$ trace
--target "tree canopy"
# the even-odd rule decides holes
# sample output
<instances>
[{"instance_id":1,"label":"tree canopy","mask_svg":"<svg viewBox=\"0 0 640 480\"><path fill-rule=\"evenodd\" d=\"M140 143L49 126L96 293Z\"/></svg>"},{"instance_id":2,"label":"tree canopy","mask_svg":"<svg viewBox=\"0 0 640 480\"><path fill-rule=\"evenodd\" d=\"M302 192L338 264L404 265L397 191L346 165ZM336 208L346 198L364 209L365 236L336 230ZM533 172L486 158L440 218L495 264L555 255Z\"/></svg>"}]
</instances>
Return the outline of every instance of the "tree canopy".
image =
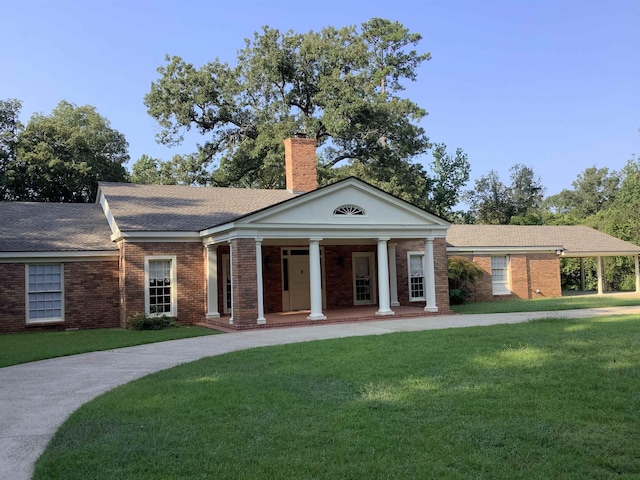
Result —
<instances>
[{"instance_id":1,"label":"tree canopy","mask_svg":"<svg viewBox=\"0 0 640 480\"><path fill-rule=\"evenodd\" d=\"M194 129L206 138L191 157L189 166L196 171L213 170L206 184L221 186L242 186L281 189L284 185L283 152L282 141L289 136L302 135L317 140L321 183L328 183L347 175L356 175L421 206L428 206L433 182L422 166L411 161L428 151L431 145L423 128L417 124L427 112L408 99L401 97L403 82L415 80L421 63L430 60L430 53L419 53L415 48L421 40L421 35L410 31L398 22L375 18L361 25L341 28L327 27L318 32L298 33L265 27L244 43L234 66L216 59L198 68L177 56L167 57L165 65L159 68L160 78L153 83L145 101L148 111L163 128L157 139L166 145L182 142L185 132ZM457 166L467 168L457 178L468 178L468 162L460 150L456 155ZM449 202L458 192L444 194L445 184L441 182L437 197ZM438 150L433 154L448 159L447 153Z\"/></svg>"},{"instance_id":2,"label":"tree canopy","mask_svg":"<svg viewBox=\"0 0 640 480\"><path fill-rule=\"evenodd\" d=\"M13 117L2 114L0 121L1 142L0 149L2 173L0 177L2 198L8 200L67 202L90 202L95 200L98 181L127 181L128 177L124 164L129 158L127 151L128 145L123 135L110 127L108 120L98 114L95 108L87 105L79 107L66 101L59 102L50 115L34 114L24 129L16 120L21 105L14 100L9 106L6 101L0 107L5 111L13 112Z\"/></svg>"},{"instance_id":3,"label":"tree canopy","mask_svg":"<svg viewBox=\"0 0 640 480\"><path fill-rule=\"evenodd\" d=\"M466 192L464 198L469 205L471 214L477 222L488 224L542 224L542 218L541 213L544 190L540 177L536 176L532 168L521 164L516 164L510 168L510 185L508 186L501 181L497 172L493 169L486 175L479 178L475 181L475 188Z\"/></svg>"}]
</instances>

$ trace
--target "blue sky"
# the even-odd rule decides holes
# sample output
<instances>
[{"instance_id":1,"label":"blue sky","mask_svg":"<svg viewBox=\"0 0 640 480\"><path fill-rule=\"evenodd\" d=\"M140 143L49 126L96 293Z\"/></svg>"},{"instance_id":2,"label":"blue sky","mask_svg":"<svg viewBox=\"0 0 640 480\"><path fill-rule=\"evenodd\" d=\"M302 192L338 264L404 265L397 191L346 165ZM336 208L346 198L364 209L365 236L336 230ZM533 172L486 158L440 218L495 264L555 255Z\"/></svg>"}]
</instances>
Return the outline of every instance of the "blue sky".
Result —
<instances>
[{"instance_id":1,"label":"blue sky","mask_svg":"<svg viewBox=\"0 0 640 480\"><path fill-rule=\"evenodd\" d=\"M218 1L150 1L122 0L95 2L69 0L47 1L24 0L4 3L0 20L0 99L17 98L23 101L22 119L25 123L34 111L48 114L62 98L78 105L91 104L127 137L132 163L144 153L167 160L174 154L195 151L195 140L171 149L154 142L159 129L142 102L167 54L180 56L198 66L217 57L232 63L245 38L264 26L301 32L332 26L357 25L375 16L396 20L424 37L419 47L433 57L420 68L417 82L407 85L406 95L430 113L422 124L433 142L445 142L451 152L460 146L468 155L474 179L496 169L506 184L510 167L518 162L530 166L540 176L549 196L569 187L579 173L591 166L620 170L635 153L640 155L640 0L511 0L388 1L372 0L305 2L285 0Z\"/></svg>"}]
</instances>

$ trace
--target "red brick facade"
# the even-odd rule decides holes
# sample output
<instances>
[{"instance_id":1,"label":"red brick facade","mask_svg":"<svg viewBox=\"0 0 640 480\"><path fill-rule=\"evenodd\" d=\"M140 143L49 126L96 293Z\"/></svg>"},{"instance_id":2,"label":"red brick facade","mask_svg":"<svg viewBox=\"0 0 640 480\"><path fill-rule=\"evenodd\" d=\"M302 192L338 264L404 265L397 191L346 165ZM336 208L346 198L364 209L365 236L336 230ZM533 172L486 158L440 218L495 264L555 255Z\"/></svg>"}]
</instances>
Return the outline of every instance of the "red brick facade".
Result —
<instances>
[{"instance_id":1,"label":"red brick facade","mask_svg":"<svg viewBox=\"0 0 640 480\"><path fill-rule=\"evenodd\" d=\"M509 255L509 270L511 295L493 295L492 288L491 265L491 256L485 255L465 256L468 260L472 261L482 268L484 274L473 287L470 301L487 301L513 298L528 299L547 297L557 297L562 295L561 287L559 259L557 255L550 253L526 254Z\"/></svg>"},{"instance_id":2,"label":"red brick facade","mask_svg":"<svg viewBox=\"0 0 640 480\"><path fill-rule=\"evenodd\" d=\"M0 333L46 330L54 330L119 327L118 276L118 260L103 260L101 261L87 261L49 262L63 264L64 289L64 322L26 324L26 268L24 263L10 263L0 264Z\"/></svg>"},{"instance_id":3,"label":"red brick facade","mask_svg":"<svg viewBox=\"0 0 640 480\"><path fill-rule=\"evenodd\" d=\"M316 140L305 138L288 138L284 140L285 154L285 168L286 188L291 192L297 193L314 191L317 187L317 179L316 166L317 162L316 149Z\"/></svg>"},{"instance_id":4,"label":"red brick facade","mask_svg":"<svg viewBox=\"0 0 640 480\"><path fill-rule=\"evenodd\" d=\"M120 265L120 325L125 326L126 319L134 314L145 312L145 257L152 256L176 256L177 298L177 320L183 324L190 324L204 320L206 312L206 284L204 267L206 260L204 246L199 242L150 242L132 243L124 242L119 245L121 250Z\"/></svg>"},{"instance_id":5,"label":"red brick facade","mask_svg":"<svg viewBox=\"0 0 640 480\"><path fill-rule=\"evenodd\" d=\"M438 308L438 313L451 313L450 309L447 268L447 263L446 244L445 239L434 239L433 252L434 250L434 265L436 300L436 305ZM410 306L423 305L424 301L421 302L409 301L409 285L408 252L424 252L425 245L424 241L399 242L396 247L396 255L398 294L398 299L400 304Z\"/></svg>"}]
</instances>

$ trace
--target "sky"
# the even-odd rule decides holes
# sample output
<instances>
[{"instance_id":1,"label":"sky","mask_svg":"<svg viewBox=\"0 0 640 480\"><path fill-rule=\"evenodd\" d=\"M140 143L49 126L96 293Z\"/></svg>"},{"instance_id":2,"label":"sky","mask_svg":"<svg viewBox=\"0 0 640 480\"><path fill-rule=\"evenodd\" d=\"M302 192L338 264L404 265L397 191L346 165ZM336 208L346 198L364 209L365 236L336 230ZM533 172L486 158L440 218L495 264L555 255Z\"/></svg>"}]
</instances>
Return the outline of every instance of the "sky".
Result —
<instances>
[{"instance_id":1,"label":"sky","mask_svg":"<svg viewBox=\"0 0 640 480\"><path fill-rule=\"evenodd\" d=\"M49 114L60 100L95 107L129 142L130 165L143 154L167 160L175 154L195 152L197 143L206 140L192 135L180 146L169 148L155 142L160 128L142 102L167 54L176 55L198 67L216 58L233 64L246 39L265 25L285 31L318 31L328 26L358 25L376 16L399 22L424 37L417 49L433 56L419 68L417 82L408 82L403 94L430 113L421 123L432 142L445 143L451 153L463 148L471 165L471 182L495 169L504 183L509 183L509 169L516 164L529 165L541 179L548 196L570 187L578 175L590 166L619 170L640 151L640 0L393 0L326 0L319 2L280 0L198 1L104 0L100 2L68 0L46 1L4 1L0 10L0 99L17 98L23 102L21 119L25 124L33 113ZM416 159L428 166L430 155Z\"/></svg>"}]
</instances>

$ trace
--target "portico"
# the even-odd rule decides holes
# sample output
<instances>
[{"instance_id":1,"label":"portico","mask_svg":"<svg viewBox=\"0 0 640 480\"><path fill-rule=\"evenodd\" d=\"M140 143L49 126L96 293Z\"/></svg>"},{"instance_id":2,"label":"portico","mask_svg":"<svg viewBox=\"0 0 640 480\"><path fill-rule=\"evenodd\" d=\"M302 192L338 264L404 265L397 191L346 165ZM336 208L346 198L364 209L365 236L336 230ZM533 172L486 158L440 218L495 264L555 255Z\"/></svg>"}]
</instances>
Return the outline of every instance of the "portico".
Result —
<instances>
[{"instance_id":1,"label":"portico","mask_svg":"<svg viewBox=\"0 0 640 480\"><path fill-rule=\"evenodd\" d=\"M425 312L449 311L448 300L439 306L436 297L436 286L446 281L446 272L437 276L435 268L437 254L446 260L444 241L449 223L443 220L354 178L349 179L296 197L230 223L200 232L207 251L207 318L211 320L221 318L219 298L227 298L222 290L230 284L231 298L229 324L260 325L268 321L266 313L309 310L307 321L326 321L325 309L344 308L365 305L376 305L376 316L393 316L395 308L403 303L418 306L418 300L409 301L407 285L398 285L398 270L406 270L406 253L409 245L423 251L422 307ZM228 249L229 269L220 268L221 248ZM437 253L433 246L437 239L440 247ZM401 300L398 292L405 293Z\"/></svg>"}]
</instances>

